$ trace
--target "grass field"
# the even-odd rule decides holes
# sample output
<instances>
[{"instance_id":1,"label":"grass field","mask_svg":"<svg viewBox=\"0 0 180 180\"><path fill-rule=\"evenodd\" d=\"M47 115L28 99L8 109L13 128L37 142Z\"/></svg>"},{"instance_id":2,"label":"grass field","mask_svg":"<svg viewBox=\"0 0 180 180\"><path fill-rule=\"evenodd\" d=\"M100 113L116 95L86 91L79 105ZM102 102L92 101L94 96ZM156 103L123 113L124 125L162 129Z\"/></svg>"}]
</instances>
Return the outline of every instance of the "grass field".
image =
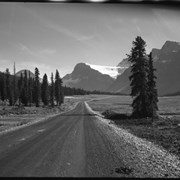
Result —
<instances>
[{"instance_id":1,"label":"grass field","mask_svg":"<svg viewBox=\"0 0 180 180\"><path fill-rule=\"evenodd\" d=\"M82 101L86 101L91 100L95 98L104 98L107 96L103 95L99 96L95 95L79 96L78 95L74 96L66 96L63 103L60 108L55 106L54 108L48 107L43 107L42 103L40 106L41 107L33 107L35 106L30 107L26 107L22 108L0 105L0 132L19 127L23 125L25 125L29 123L33 123L39 121L47 119L56 115L60 113L65 112L71 109L75 106L77 102Z\"/></svg>"},{"instance_id":2,"label":"grass field","mask_svg":"<svg viewBox=\"0 0 180 180\"><path fill-rule=\"evenodd\" d=\"M123 120L121 119L113 120L118 126L127 130L131 133L141 138L144 138L166 149L171 153L176 154L180 159L180 96L175 96L171 97L159 97L159 101L158 103L160 118L156 121L155 126L152 125L151 120L152 119L133 119ZM106 99L95 99L91 101L88 103L93 110L101 113L105 111L106 110L111 110L116 112L117 113L127 114L131 114L132 110L132 107L130 106L132 102L132 98L129 96L114 96L107 98L108 96L107 95Z\"/></svg>"},{"instance_id":3,"label":"grass field","mask_svg":"<svg viewBox=\"0 0 180 180\"><path fill-rule=\"evenodd\" d=\"M47 119L56 115L60 113L65 112L73 108L79 100L79 99L83 97L79 97L77 96L73 98L65 98L64 102L65 103L60 106L62 107L53 107L55 108L47 107L42 107L44 106L38 107L26 107L22 108L6 106L0 106L0 132L11 129L16 128L20 126L39 121Z\"/></svg>"},{"instance_id":4,"label":"grass field","mask_svg":"<svg viewBox=\"0 0 180 180\"><path fill-rule=\"evenodd\" d=\"M99 99L96 99L90 102L89 103L93 110L98 111L102 113L104 111L108 109L113 110L118 113L126 113L130 114L132 111L131 102L132 104L132 98L129 96L109 96L110 98L103 99L97 100ZM159 97L158 108L159 106L159 114L164 115L180 115L180 96L175 96L171 97ZM107 95L106 97L108 97Z\"/></svg>"}]
</instances>

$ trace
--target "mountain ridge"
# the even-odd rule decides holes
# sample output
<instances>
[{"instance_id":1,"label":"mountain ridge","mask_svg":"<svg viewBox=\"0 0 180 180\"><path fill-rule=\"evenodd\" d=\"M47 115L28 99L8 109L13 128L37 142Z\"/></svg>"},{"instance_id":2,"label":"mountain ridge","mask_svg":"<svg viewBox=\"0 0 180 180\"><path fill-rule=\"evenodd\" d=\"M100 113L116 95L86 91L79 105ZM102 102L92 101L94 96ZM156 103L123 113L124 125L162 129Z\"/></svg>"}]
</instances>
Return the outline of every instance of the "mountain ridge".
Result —
<instances>
[{"instance_id":1,"label":"mountain ridge","mask_svg":"<svg viewBox=\"0 0 180 180\"><path fill-rule=\"evenodd\" d=\"M163 95L176 93L176 92L180 91L180 80L180 68L179 70L180 64L180 43L178 42L170 41L166 41L164 45L163 45L161 49L153 48L152 50L152 54L154 61L154 67L158 70L154 72L157 77L157 87L159 95ZM117 78L107 89L108 91L113 92L117 92L125 94L130 94L130 80L129 82L128 78L130 75L130 68L128 68L123 74L118 77Z\"/></svg>"}]
</instances>

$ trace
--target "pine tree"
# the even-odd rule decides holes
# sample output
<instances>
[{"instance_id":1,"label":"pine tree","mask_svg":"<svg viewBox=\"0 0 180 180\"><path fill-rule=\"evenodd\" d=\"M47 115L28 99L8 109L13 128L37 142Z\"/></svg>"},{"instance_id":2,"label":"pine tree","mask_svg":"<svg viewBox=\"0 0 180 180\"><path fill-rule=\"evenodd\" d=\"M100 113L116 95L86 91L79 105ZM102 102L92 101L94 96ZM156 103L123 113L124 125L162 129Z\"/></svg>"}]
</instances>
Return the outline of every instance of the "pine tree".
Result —
<instances>
[{"instance_id":1,"label":"pine tree","mask_svg":"<svg viewBox=\"0 0 180 180\"><path fill-rule=\"evenodd\" d=\"M131 74L129 78L131 82L130 84L131 88L131 96L133 97L132 108L133 106L133 111L132 116L136 118L140 118L147 117L148 115L148 94L147 75L148 66L147 62L145 46L146 48L146 42L139 36L137 36L133 42L133 46L131 50L131 54L129 55L128 56L131 63Z\"/></svg>"},{"instance_id":2,"label":"pine tree","mask_svg":"<svg viewBox=\"0 0 180 180\"><path fill-rule=\"evenodd\" d=\"M15 76L16 72L15 61L14 63L14 70L13 83L13 95L14 97L13 101L13 105L15 105L17 98L17 88L16 75Z\"/></svg>"},{"instance_id":3,"label":"pine tree","mask_svg":"<svg viewBox=\"0 0 180 180\"><path fill-rule=\"evenodd\" d=\"M29 104L31 107L32 102L32 98L33 94L32 96L33 90L33 80L30 76L30 72L29 70L29 74L28 85L28 98Z\"/></svg>"},{"instance_id":4,"label":"pine tree","mask_svg":"<svg viewBox=\"0 0 180 180\"><path fill-rule=\"evenodd\" d=\"M13 106L12 105L12 97L11 88L10 75L9 69L7 67L5 75L6 77L6 91L7 95L6 99L9 100L9 105Z\"/></svg>"},{"instance_id":5,"label":"pine tree","mask_svg":"<svg viewBox=\"0 0 180 180\"><path fill-rule=\"evenodd\" d=\"M35 80L34 84L35 82L34 87L34 92L35 94L34 93L36 107L39 107L40 95L40 89L39 74L40 74L38 69L36 66L35 71Z\"/></svg>"},{"instance_id":6,"label":"pine tree","mask_svg":"<svg viewBox=\"0 0 180 180\"><path fill-rule=\"evenodd\" d=\"M58 70L56 70L55 81L55 95L56 103L58 106L62 104L64 101L64 95L62 85L62 79L60 77Z\"/></svg>"},{"instance_id":7,"label":"pine tree","mask_svg":"<svg viewBox=\"0 0 180 180\"><path fill-rule=\"evenodd\" d=\"M47 75L45 74L44 73L43 80L41 88L41 92L42 102L45 104L43 105L48 105L49 97L48 82Z\"/></svg>"},{"instance_id":8,"label":"pine tree","mask_svg":"<svg viewBox=\"0 0 180 180\"><path fill-rule=\"evenodd\" d=\"M23 84L23 74L21 73L20 79L18 81L18 90L19 94L18 95L19 101L19 105L20 107L22 100L22 98L23 94L22 96Z\"/></svg>"},{"instance_id":9,"label":"pine tree","mask_svg":"<svg viewBox=\"0 0 180 180\"><path fill-rule=\"evenodd\" d=\"M22 102L26 107L28 103L28 81L27 76L27 72L25 69L24 74L23 80L22 95Z\"/></svg>"},{"instance_id":10,"label":"pine tree","mask_svg":"<svg viewBox=\"0 0 180 180\"><path fill-rule=\"evenodd\" d=\"M156 81L154 81L158 78L154 75L154 71L156 71L156 69L154 69L153 64L152 51L149 55L149 66L148 77L147 75L148 79L148 90L149 106L149 117L152 117L152 122L153 120L153 118L157 116L157 113L156 113L158 109L157 102L158 102L158 98L156 86Z\"/></svg>"},{"instance_id":11,"label":"pine tree","mask_svg":"<svg viewBox=\"0 0 180 180\"><path fill-rule=\"evenodd\" d=\"M60 79L58 70L56 70L55 79L55 98L57 106L60 104Z\"/></svg>"},{"instance_id":12,"label":"pine tree","mask_svg":"<svg viewBox=\"0 0 180 180\"><path fill-rule=\"evenodd\" d=\"M51 79L50 92L50 96L51 106L54 107L54 92L55 94L54 90L55 92L54 87L54 83L53 72L51 75Z\"/></svg>"},{"instance_id":13,"label":"pine tree","mask_svg":"<svg viewBox=\"0 0 180 180\"><path fill-rule=\"evenodd\" d=\"M6 74L2 73L1 86L1 97L3 102L7 97L6 88L6 80L5 75Z\"/></svg>"},{"instance_id":14,"label":"pine tree","mask_svg":"<svg viewBox=\"0 0 180 180\"><path fill-rule=\"evenodd\" d=\"M64 90L62 85L63 83L61 77L60 79L60 83L59 81L60 85L60 106L63 102L64 104Z\"/></svg>"}]
</instances>

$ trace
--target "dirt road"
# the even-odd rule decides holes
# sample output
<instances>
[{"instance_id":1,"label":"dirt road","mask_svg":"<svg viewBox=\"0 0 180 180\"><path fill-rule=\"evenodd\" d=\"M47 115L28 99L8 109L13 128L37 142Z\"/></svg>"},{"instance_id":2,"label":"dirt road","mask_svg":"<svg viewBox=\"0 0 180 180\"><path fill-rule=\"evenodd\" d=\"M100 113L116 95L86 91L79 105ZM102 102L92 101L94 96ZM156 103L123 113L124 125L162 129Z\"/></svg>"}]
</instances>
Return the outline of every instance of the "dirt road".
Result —
<instances>
[{"instance_id":1,"label":"dirt road","mask_svg":"<svg viewBox=\"0 0 180 180\"><path fill-rule=\"evenodd\" d=\"M95 114L90 110L86 103L80 102L73 110L55 117L51 119L34 124L27 127L0 135L0 177L22 177L26 176L35 177L39 176L44 177L53 177L57 176L62 177L180 177L179 161L175 162L168 159L160 155L153 150L144 150L145 145L137 146L132 137L131 139L134 143L128 140L121 132L118 134L116 129L104 122ZM158 161L156 155L161 159Z\"/></svg>"}]
</instances>

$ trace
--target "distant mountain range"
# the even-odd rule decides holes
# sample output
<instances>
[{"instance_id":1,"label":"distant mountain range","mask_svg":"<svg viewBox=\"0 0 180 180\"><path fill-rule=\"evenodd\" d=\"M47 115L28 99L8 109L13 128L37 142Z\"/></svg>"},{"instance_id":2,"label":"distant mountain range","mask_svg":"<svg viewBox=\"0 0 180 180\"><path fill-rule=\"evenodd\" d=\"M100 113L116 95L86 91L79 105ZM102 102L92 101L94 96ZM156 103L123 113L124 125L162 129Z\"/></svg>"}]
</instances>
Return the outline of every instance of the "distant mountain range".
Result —
<instances>
[{"instance_id":1,"label":"distant mountain range","mask_svg":"<svg viewBox=\"0 0 180 180\"><path fill-rule=\"evenodd\" d=\"M130 90L131 92L129 77L131 72L130 63L126 57L116 66L106 66L94 65L86 63L78 63L74 68L73 73L68 74L63 77L63 85L70 87L81 88L87 90L94 91L94 90L110 92L125 94L130 94ZM158 70L154 73L157 77L157 86L159 95L174 94L180 91L180 42L166 41L161 49L152 48L152 54L154 62L154 67ZM35 77L34 73L26 69L28 77ZM19 77L21 76L21 72L24 76L25 69L16 73L16 76Z\"/></svg>"},{"instance_id":2,"label":"distant mountain range","mask_svg":"<svg viewBox=\"0 0 180 180\"><path fill-rule=\"evenodd\" d=\"M19 71L15 74L15 76L20 77L21 77L21 73L24 77L25 71L27 71L27 77L30 78L28 77L35 78L34 72L33 74L30 70L24 69Z\"/></svg>"},{"instance_id":3,"label":"distant mountain range","mask_svg":"<svg viewBox=\"0 0 180 180\"><path fill-rule=\"evenodd\" d=\"M101 66L84 63L80 63L76 65L72 73L67 75L63 77L63 81L64 85L71 87L82 88L86 90L96 90L113 92L117 92L125 94L130 94L130 83L129 79L130 73L130 63L127 58L121 61L116 67ZM180 91L180 42L166 41L164 45L163 45L161 49L152 49L152 54L154 61L154 66L157 70L155 73L157 77L157 86L159 95L171 94Z\"/></svg>"},{"instance_id":4,"label":"distant mountain range","mask_svg":"<svg viewBox=\"0 0 180 180\"><path fill-rule=\"evenodd\" d=\"M161 95L172 94L176 92L180 91L180 43L177 42L167 41L164 44L161 49L152 49L152 54L154 61L154 66L156 69L155 75L157 76L157 82L158 94ZM118 76L118 77L114 83L108 88L108 91L113 92L120 92L125 94L129 94L130 92L130 83L129 78L130 72L130 68L128 68L122 75Z\"/></svg>"}]
</instances>

